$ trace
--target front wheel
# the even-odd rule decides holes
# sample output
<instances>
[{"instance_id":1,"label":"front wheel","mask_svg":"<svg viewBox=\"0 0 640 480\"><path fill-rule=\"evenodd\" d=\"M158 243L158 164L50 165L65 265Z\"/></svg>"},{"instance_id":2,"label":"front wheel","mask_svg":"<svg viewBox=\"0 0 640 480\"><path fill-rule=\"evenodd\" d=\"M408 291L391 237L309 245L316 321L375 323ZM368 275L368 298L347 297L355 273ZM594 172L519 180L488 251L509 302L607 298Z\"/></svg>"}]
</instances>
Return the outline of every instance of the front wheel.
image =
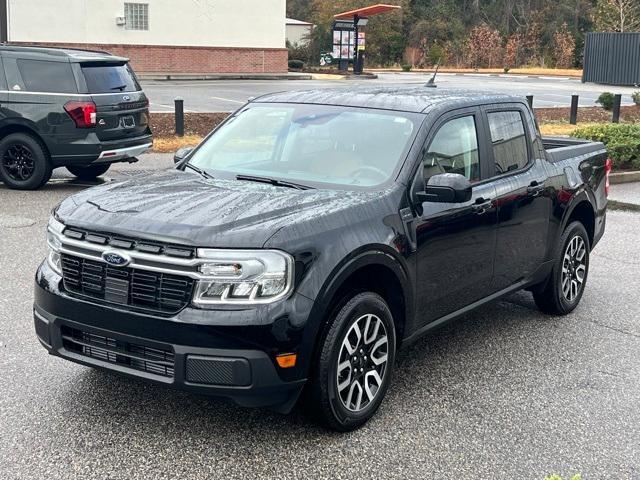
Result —
<instances>
[{"instance_id":1,"label":"front wheel","mask_svg":"<svg viewBox=\"0 0 640 480\"><path fill-rule=\"evenodd\" d=\"M363 292L355 295L339 309L321 346L308 388L305 403L306 410L322 424L337 431L350 431L366 423L374 414L383 400L391 379L395 357L396 338L392 315L384 299L373 292Z\"/></svg>"},{"instance_id":2,"label":"front wheel","mask_svg":"<svg viewBox=\"0 0 640 480\"><path fill-rule=\"evenodd\" d=\"M34 190L40 188L51 178L52 170L47 152L39 140L32 136L24 133L14 133L7 136L0 141L0 178L9 188L23 190Z\"/></svg>"},{"instance_id":3,"label":"front wheel","mask_svg":"<svg viewBox=\"0 0 640 480\"><path fill-rule=\"evenodd\" d=\"M545 313L556 315L566 315L576 308L583 294L586 284L589 266L589 259L590 247L588 235L583 225L579 222L572 222L565 230L560 240L556 254L555 262L551 273L543 290L534 292L534 299L539 309Z\"/></svg>"},{"instance_id":4,"label":"front wheel","mask_svg":"<svg viewBox=\"0 0 640 480\"><path fill-rule=\"evenodd\" d=\"M110 164L100 164L102 165L78 166L70 166L66 167L69 172L75 176L82 180L93 180L107 172L110 167Z\"/></svg>"}]
</instances>

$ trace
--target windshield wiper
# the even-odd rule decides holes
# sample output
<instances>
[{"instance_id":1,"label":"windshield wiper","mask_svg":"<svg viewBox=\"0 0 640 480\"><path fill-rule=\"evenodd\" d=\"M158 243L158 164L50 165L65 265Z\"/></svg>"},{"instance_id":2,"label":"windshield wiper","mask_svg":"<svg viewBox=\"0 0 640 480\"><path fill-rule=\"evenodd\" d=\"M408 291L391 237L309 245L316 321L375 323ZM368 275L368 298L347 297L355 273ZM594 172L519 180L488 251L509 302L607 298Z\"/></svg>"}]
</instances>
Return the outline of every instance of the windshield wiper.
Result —
<instances>
[{"instance_id":1,"label":"windshield wiper","mask_svg":"<svg viewBox=\"0 0 640 480\"><path fill-rule=\"evenodd\" d=\"M111 87L111 90L118 90L122 91L127 87L126 83L125 85L115 86L116 87Z\"/></svg>"},{"instance_id":2,"label":"windshield wiper","mask_svg":"<svg viewBox=\"0 0 640 480\"><path fill-rule=\"evenodd\" d=\"M272 184L270 185L293 188L300 190L305 190L312 189L313 187L283 180L276 179L268 177L257 176L247 175L237 175L236 178L238 180L251 181Z\"/></svg>"},{"instance_id":3,"label":"windshield wiper","mask_svg":"<svg viewBox=\"0 0 640 480\"><path fill-rule=\"evenodd\" d=\"M188 167L206 179L214 179L215 177L205 171L189 163L185 163L184 166L186 168Z\"/></svg>"}]
</instances>

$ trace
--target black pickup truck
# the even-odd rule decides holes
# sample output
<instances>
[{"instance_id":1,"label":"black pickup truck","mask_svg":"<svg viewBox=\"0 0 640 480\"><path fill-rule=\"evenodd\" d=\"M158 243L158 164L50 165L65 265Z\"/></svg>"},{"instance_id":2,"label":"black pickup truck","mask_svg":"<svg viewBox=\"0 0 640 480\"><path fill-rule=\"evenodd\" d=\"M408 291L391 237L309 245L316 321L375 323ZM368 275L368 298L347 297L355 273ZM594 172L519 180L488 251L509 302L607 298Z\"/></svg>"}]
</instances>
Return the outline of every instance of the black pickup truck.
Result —
<instances>
[{"instance_id":1,"label":"black pickup truck","mask_svg":"<svg viewBox=\"0 0 640 480\"><path fill-rule=\"evenodd\" d=\"M529 106L522 99L504 95L412 88L408 89L337 89L273 94L256 99L235 112L194 150L180 155L175 169L91 188L64 200L53 212L48 227L49 254L36 273L34 317L37 336L51 355L194 392L227 398L245 406L263 406L287 413L301 397L305 409L328 427L345 432L366 422L379 406L391 382L396 352L427 332L483 304L520 289L530 290L543 313L565 315L577 307L586 286L590 253L604 233L610 163L602 143L541 138Z\"/></svg>"}]
</instances>

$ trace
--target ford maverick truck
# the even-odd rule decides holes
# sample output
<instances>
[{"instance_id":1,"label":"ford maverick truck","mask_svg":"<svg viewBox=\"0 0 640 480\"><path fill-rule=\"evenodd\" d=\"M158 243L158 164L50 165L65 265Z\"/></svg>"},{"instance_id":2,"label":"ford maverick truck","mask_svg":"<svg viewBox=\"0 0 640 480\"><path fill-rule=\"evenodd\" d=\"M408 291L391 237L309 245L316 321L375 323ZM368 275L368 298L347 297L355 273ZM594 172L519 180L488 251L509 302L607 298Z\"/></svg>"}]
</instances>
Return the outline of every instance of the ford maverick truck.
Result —
<instances>
[{"instance_id":1,"label":"ford maverick truck","mask_svg":"<svg viewBox=\"0 0 640 480\"><path fill-rule=\"evenodd\" d=\"M483 304L522 289L528 289L544 314L565 315L577 307L586 287L591 252L604 233L610 161L602 143L540 137L532 112L524 99L504 95L422 88L356 88L277 93L257 98L235 112L192 151L181 151L174 169L89 188L66 199L52 212L47 231L49 254L36 273L34 317L36 334L49 353L78 363L152 381L167 386L229 399L241 405L288 412L299 400L306 411L329 428L345 432L363 424L376 412L392 382L396 352L421 336Z\"/></svg>"}]
</instances>

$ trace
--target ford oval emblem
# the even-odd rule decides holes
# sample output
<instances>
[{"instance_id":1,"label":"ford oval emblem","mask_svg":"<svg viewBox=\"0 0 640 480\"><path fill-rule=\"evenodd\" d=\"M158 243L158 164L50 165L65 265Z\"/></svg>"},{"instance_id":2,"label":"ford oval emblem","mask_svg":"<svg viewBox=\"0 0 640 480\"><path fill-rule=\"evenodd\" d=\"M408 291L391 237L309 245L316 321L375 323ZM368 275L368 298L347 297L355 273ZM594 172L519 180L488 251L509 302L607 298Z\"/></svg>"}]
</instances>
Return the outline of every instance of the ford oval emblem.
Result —
<instances>
[{"instance_id":1,"label":"ford oval emblem","mask_svg":"<svg viewBox=\"0 0 640 480\"><path fill-rule=\"evenodd\" d=\"M131 258L125 255L119 253L106 251L102 255L102 259L108 264L112 266L118 267L122 267L127 266L131 262Z\"/></svg>"},{"instance_id":2,"label":"ford oval emblem","mask_svg":"<svg viewBox=\"0 0 640 480\"><path fill-rule=\"evenodd\" d=\"M123 99L124 101L128 101L130 100L130 96L126 95L124 97L123 95Z\"/></svg>"}]
</instances>

